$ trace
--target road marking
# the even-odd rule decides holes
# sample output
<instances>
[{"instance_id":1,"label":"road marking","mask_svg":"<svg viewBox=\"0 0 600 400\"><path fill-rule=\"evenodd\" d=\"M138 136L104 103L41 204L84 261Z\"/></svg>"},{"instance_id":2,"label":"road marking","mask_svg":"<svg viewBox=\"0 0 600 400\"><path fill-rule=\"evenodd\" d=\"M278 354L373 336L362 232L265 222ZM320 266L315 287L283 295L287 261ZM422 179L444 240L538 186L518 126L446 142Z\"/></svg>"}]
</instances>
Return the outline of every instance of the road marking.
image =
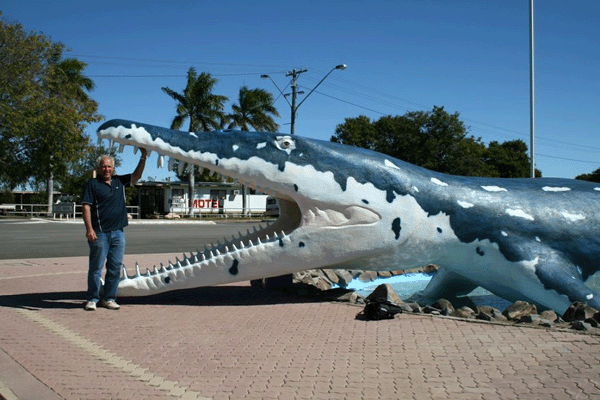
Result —
<instances>
[{"instance_id":1,"label":"road marking","mask_svg":"<svg viewBox=\"0 0 600 400\"><path fill-rule=\"evenodd\" d=\"M16 276L4 277L0 277L0 280L19 279L23 279L40 277L49 276L59 275L74 274L83 274L83 273L87 274L87 271L73 271L71 272L64 272L50 273L42 274L26 275Z\"/></svg>"},{"instance_id":2,"label":"road marking","mask_svg":"<svg viewBox=\"0 0 600 400\"><path fill-rule=\"evenodd\" d=\"M24 316L75 345L106 364L111 366L123 372L148 385L167 392L176 399L185 400L210 400L210 398L200 396L199 392L191 391L186 387L177 385L177 382L171 381L149 371L134 363L106 350L101 346L83 337L63 326L39 314L39 312L23 309L16 310Z\"/></svg>"}]
</instances>

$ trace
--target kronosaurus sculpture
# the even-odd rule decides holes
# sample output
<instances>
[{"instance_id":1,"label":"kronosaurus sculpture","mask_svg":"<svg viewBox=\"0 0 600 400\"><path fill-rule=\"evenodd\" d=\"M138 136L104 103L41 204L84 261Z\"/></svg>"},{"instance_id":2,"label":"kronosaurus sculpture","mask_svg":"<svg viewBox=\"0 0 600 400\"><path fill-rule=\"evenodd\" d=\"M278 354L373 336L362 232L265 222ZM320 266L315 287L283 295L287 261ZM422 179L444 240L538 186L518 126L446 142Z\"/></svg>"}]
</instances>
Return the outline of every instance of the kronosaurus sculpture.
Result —
<instances>
[{"instance_id":1,"label":"kronosaurus sculpture","mask_svg":"<svg viewBox=\"0 0 600 400\"><path fill-rule=\"evenodd\" d=\"M467 293L480 286L509 301L526 300L561 313L574 301L583 301L600 310L600 297L583 283L600 268L600 184L564 179L499 179L452 176L431 171L375 152L344 145L283 134L230 131L188 133L125 120L110 120L98 128L98 138L126 145L142 147L159 154L158 165L163 166L165 156L215 171L260 191L271 193L279 200L280 218L261 231L230 240L212 249L194 252L167 266L154 267L142 275L137 264L135 276L124 275L118 288L121 296L140 296L181 289L263 278L310 269L331 268L374 270L402 270L434 263L442 266L421 295L422 301L433 301L452 294Z\"/></svg>"}]
</instances>

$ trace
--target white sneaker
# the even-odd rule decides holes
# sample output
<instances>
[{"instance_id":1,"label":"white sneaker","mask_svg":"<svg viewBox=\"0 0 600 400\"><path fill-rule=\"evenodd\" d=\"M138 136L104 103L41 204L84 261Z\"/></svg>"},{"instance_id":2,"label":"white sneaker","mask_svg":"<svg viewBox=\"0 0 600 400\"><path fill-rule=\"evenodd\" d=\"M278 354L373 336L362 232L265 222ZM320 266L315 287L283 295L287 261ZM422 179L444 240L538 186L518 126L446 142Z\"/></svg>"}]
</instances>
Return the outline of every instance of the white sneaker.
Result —
<instances>
[{"instance_id":1,"label":"white sneaker","mask_svg":"<svg viewBox=\"0 0 600 400\"><path fill-rule=\"evenodd\" d=\"M120 306L114 300L111 300L107 301L102 301L100 305L103 307L104 307L111 310L119 310L120 308Z\"/></svg>"},{"instance_id":2,"label":"white sneaker","mask_svg":"<svg viewBox=\"0 0 600 400\"><path fill-rule=\"evenodd\" d=\"M84 310L88 311L92 311L96 310L96 303L92 301L87 301L84 307Z\"/></svg>"}]
</instances>

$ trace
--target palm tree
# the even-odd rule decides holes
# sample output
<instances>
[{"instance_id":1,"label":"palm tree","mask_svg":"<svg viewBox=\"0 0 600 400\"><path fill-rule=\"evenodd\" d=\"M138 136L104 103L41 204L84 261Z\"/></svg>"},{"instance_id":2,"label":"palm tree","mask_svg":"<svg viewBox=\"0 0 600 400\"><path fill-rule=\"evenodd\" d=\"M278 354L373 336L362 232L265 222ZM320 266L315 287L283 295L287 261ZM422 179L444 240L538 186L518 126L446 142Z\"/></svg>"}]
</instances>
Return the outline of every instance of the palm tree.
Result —
<instances>
[{"instance_id":1,"label":"palm tree","mask_svg":"<svg viewBox=\"0 0 600 400\"><path fill-rule=\"evenodd\" d=\"M240 88L238 98L239 104L233 104L232 107L233 112L228 117L233 121L229 124L228 128L238 127L241 131L249 131L251 126L256 132L261 130L271 132L277 131L279 126L276 124L271 115L278 117L281 116L273 105L274 100L272 94L263 89L250 89L246 86ZM245 185L242 185L242 212L246 215L246 207L247 189Z\"/></svg>"},{"instance_id":2,"label":"palm tree","mask_svg":"<svg viewBox=\"0 0 600 400\"><path fill-rule=\"evenodd\" d=\"M162 87L161 90L178 102L176 108L177 114L174 118L171 124L171 129L180 129L184 121L189 118L189 132L200 131L207 131L217 129L223 125L227 119L227 115L223 111L225 102L228 101L228 97L213 94L212 91L218 80L212 77L209 73L203 72L198 76L194 67L190 67L187 76L187 83L182 94L178 93L167 87ZM189 173L189 213L193 215L193 203L195 179L195 168L193 165ZM207 175L205 171L202 175Z\"/></svg>"},{"instance_id":3,"label":"palm tree","mask_svg":"<svg viewBox=\"0 0 600 400\"><path fill-rule=\"evenodd\" d=\"M274 100L272 94L263 89L250 89L246 86L242 86L239 91L238 104L231 105L233 111L228 117L233 121L229 124L228 128L238 127L241 131L249 131L250 127L257 131L261 131L276 132L279 127L271 116L281 117L277 110L273 105Z\"/></svg>"},{"instance_id":4,"label":"palm tree","mask_svg":"<svg viewBox=\"0 0 600 400\"><path fill-rule=\"evenodd\" d=\"M95 87L93 80L83 74L83 70L87 67L87 64L75 58L68 58L60 61L56 68L63 77L66 84L74 85L73 89L78 97L80 97L85 100L90 100L86 92L92 91Z\"/></svg>"}]
</instances>

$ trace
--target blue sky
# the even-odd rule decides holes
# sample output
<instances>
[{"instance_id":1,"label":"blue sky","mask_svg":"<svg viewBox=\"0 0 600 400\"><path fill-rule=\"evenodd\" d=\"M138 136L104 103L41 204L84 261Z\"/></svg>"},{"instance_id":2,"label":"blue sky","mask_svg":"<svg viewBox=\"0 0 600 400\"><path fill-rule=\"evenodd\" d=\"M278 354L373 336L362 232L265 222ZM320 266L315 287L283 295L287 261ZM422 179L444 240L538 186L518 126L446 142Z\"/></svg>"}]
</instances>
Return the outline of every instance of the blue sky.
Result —
<instances>
[{"instance_id":1,"label":"blue sky","mask_svg":"<svg viewBox=\"0 0 600 400\"><path fill-rule=\"evenodd\" d=\"M336 65L345 63L348 69L333 72L298 109L295 129L297 135L329 140L343 120L365 115L375 120L385 115L402 115L408 111L431 110L434 105L443 106L450 113L458 112L472 135L486 142L519 139L529 143L529 0L462 1L458 0L314 1L172 1L0 0L2 19L20 22L26 29L41 32L71 49L67 54L88 63L85 73L95 81L96 89L89 94L99 103L99 111L106 119L123 118L169 127L175 112L175 102L160 90L164 85L181 93L185 85L187 69L192 66L219 79L214 93L229 96L228 111L242 85L269 90L278 98L280 132L289 132L290 108L270 80L259 78L268 73L284 92L289 93L287 71L305 67L309 70L298 77L299 88L307 93ZM600 4L597 0L535 1L536 165L546 177L571 177L600 168L600 81L598 67L600 60ZM155 167L157 157L152 155L143 178L164 179L175 174ZM118 173L131 172L138 160L128 148L122 156L124 162ZM86 131L95 140L95 131L99 124L92 124Z\"/></svg>"}]
</instances>

